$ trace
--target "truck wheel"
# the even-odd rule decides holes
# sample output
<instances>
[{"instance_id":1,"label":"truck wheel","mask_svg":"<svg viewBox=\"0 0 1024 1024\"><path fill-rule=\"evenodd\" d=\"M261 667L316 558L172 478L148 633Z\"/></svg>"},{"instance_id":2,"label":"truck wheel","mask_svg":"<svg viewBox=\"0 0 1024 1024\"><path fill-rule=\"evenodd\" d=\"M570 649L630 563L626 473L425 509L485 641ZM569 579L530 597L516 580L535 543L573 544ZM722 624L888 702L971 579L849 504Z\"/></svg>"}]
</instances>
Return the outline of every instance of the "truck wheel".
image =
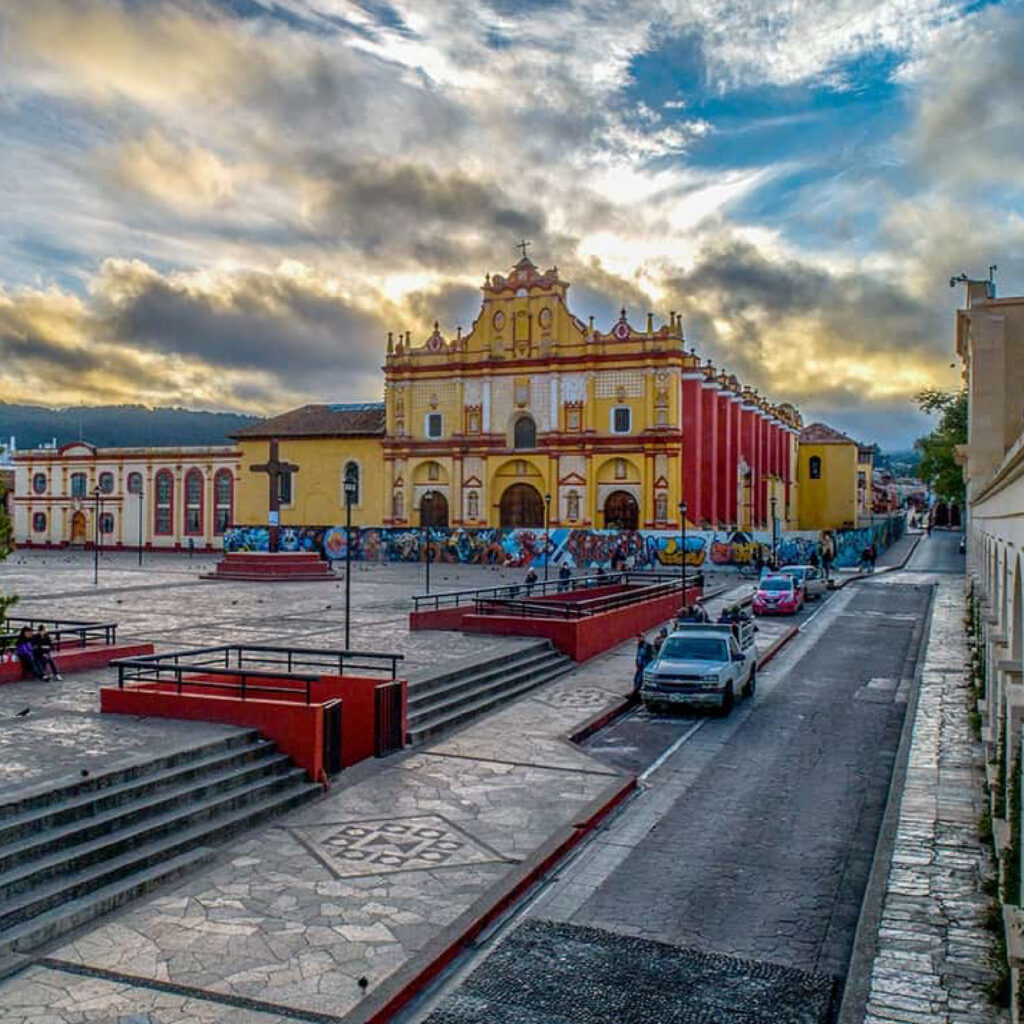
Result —
<instances>
[{"instance_id":1,"label":"truck wheel","mask_svg":"<svg viewBox=\"0 0 1024 1024\"><path fill-rule=\"evenodd\" d=\"M734 703L734 696L733 687L730 682L726 688L720 710L721 717L726 717L731 713Z\"/></svg>"},{"instance_id":2,"label":"truck wheel","mask_svg":"<svg viewBox=\"0 0 1024 1024\"><path fill-rule=\"evenodd\" d=\"M742 695L747 698L753 698L756 692L757 672L756 662L752 667L747 682L743 688Z\"/></svg>"}]
</instances>

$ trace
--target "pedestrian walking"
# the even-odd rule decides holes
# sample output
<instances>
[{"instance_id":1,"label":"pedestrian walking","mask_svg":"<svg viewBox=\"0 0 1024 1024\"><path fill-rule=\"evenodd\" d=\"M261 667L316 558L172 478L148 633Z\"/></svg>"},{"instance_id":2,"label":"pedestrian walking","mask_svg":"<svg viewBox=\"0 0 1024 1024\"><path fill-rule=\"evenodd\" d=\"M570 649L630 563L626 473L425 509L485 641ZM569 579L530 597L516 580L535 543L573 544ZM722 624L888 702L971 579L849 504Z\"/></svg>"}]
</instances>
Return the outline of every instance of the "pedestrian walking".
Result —
<instances>
[{"instance_id":1,"label":"pedestrian walking","mask_svg":"<svg viewBox=\"0 0 1024 1024\"><path fill-rule=\"evenodd\" d=\"M44 624L40 624L33 638L33 644L36 663L43 672L43 679L50 678L58 681L62 679L53 657L53 642Z\"/></svg>"},{"instance_id":2,"label":"pedestrian walking","mask_svg":"<svg viewBox=\"0 0 1024 1024\"><path fill-rule=\"evenodd\" d=\"M820 562L818 552L815 550L810 553L808 560L809 565L815 568L819 568Z\"/></svg>"},{"instance_id":3,"label":"pedestrian walking","mask_svg":"<svg viewBox=\"0 0 1024 1024\"><path fill-rule=\"evenodd\" d=\"M572 572L568 565L564 564L560 568L558 576L559 578L558 590L559 594L570 590L570 582L572 578Z\"/></svg>"},{"instance_id":4,"label":"pedestrian walking","mask_svg":"<svg viewBox=\"0 0 1024 1024\"><path fill-rule=\"evenodd\" d=\"M536 571L531 567L524 579L526 594L528 598L532 593L533 588L539 580Z\"/></svg>"},{"instance_id":5,"label":"pedestrian walking","mask_svg":"<svg viewBox=\"0 0 1024 1024\"><path fill-rule=\"evenodd\" d=\"M662 627L652 643L654 657L658 656L664 643L668 636L668 630L666 627Z\"/></svg>"},{"instance_id":6,"label":"pedestrian walking","mask_svg":"<svg viewBox=\"0 0 1024 1024\"><path fill-rule=\"evenodd\" d=\"M637 637L637 645L635 653L635 670L633 682L633 690L634 694L639 692L643 681L643 674L646 667L653 658L653 647L641 632Z\"/></svg>"},{"instance_id":7,"label":"pedestrian walking","mask_svg":"<svg viewBox=\"0 0 1024 1024\"><path fill-rule=\"evenodd\" d=\"M192 561L195 551L195 540L191 536L188 540L188 548L189 560Z\"/></svg>"},{"instance_id":8,"label":"pedestrian walking","mask_svg":"<svg viewBox=\"0 0 1024 1024\"><path fill-rule=\"evenodd\" d=\"M874 574L877 558L877 549L873 541L868 547L868 553L869 571Z\"/></svg>"}]
</instances>

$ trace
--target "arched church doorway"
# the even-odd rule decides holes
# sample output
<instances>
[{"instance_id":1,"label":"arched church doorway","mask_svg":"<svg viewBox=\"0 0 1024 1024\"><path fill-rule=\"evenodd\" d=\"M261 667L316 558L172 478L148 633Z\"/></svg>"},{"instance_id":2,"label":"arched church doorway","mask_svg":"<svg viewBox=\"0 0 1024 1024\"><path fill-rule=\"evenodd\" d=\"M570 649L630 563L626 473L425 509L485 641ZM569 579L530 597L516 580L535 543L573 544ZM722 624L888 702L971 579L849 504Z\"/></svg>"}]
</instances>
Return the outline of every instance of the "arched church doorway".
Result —
<instances>
[{"instance_id":1,"label":"arched church doorway","mask_svg":"<svg viewBox=\"0 0 1024 1024\"><path fill-rule=\"evenodd\" d=\"M445 495L437 491L430 491L422 495L420 502L420 526L432 528L448 528L448 503Z\"/></svg>"},{"instance_id":2,"label":"arched church doorway","mask_svg":"<svg viewBox=\"0 0 1024 1024\"><path fill-rule=\"evenodd\" d=\"M637 530L639 523L639 510L637 502L631 494L625 491L618 490L611 493L605 501L604 510L604 525L605 529L630 530Z\"/></svg>"},{"instance_id":3,"label":"arched church doorway","mask_svg":"<svg viewBox=\"0 0 1024 1024\"><path fill-rule=\"evenodd\" d=\"M70 545L84 545L86 542L86 517L84 512L80 510L73 513L71 524L71 530Z\"/></svg>"},{"instance_id":4,"label":"arched church doorway","mask_svg":"<svg viewBox=\"0 0 1024 1024\"><path fill-rule=\"evenodd\" d=\"M545 516L543 498L533 485L518 483L510 486L503 492L500 502L500 527L505 528L543 528Z\"/></svg>"},{"instance_id":5,"label":"arched church doorway","mask_svg":"<svg viewBox=\"0 0 1024 1024\"><path fill-rule=\"evenodd\" d=\"M949 514L949 526L956 528L961 528L961 515L959 505L955 504L950 505Z\"/></svg>"}]
</instances>

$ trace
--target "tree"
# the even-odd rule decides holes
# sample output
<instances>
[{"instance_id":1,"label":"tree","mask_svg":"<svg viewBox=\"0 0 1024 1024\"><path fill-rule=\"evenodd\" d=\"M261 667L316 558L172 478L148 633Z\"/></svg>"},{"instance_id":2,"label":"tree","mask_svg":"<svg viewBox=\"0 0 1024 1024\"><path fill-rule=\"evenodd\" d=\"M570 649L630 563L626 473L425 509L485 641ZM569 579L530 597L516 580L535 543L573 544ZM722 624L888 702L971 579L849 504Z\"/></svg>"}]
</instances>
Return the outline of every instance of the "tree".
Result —
<instances>
[{"instance_id":1,"label":"tree","mask_svg":"<svg viewBox=\"0 0 1024 1024\"><path fill-rule=\"evenodd\" d=\"M965 485L962 469L955 461L955 447L967 443L968 399L966 390L947 392L931 389L920 392L915 398L922 411L931 414L940 413L939 421L933 432L915 441L915 448L921 455L918 471L920 478L928 483L938 498L948 504L956 503L962 506L965 499Z\"/></svg>"},{"instance_id":2,"label":"tree","mask_svg":"<svg viewBox=\"0 0 1024 1024\"><path fill-rule=\"evenodd\" d=\"M4 560L13 549L13 532L9 518L6 513L4 500L5 492L4 484L0 480L0 561ZM0 590L0 624L2 624L8 609L16 603L18 599L16 595L6 595ZM0 640L0 650L3 650L3 642ZM0 635L4 631L0 629Z\"/></svg>"}]
</instances>

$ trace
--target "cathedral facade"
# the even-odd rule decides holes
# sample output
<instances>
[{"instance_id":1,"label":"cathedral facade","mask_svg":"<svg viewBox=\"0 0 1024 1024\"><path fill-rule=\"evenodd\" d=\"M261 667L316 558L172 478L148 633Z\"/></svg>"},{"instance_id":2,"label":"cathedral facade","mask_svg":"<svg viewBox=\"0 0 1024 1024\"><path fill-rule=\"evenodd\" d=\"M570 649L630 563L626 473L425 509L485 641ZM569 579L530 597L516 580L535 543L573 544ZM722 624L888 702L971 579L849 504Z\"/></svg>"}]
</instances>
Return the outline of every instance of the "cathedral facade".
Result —
<instances>
[{"instance_id":1,"label":"cathedral facade","mask_svg":"<svg viewBox=\"0 0 1024 1024\"><path fill-rule=\"evenodd\" d=\"M696 528L770 529L773 513L782 529L796 527L797 439L802 422L791 405L774 405L685 348L681 319L673 313L660 325L649 312L640 327L629 322L626 310L604 331L572 314L567 301L568 285L554 268L541 272L525 254L507 276L488 275L482 287L482 306L470 330L445 337L437 323L428 339L415 345L409 333L389 335L385 371L385 432L381 443L385 526L631 529L677 529L684 501L687 523Z\"/></svg>"}]
</instances>

